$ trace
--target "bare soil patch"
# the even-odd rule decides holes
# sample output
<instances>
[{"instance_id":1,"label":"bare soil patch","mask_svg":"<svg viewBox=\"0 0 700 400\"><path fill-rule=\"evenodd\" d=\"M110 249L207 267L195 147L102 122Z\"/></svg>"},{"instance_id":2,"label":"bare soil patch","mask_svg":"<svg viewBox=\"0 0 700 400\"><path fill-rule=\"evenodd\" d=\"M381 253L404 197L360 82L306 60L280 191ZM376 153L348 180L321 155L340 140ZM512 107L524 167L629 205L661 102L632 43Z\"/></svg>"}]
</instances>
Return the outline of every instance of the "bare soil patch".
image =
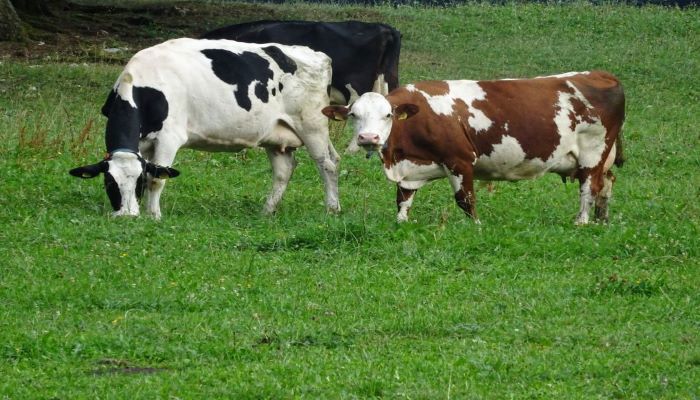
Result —
<instances>
[{"instance_id":1,"label":"bare soil patch","mask_svg":"<svg viewBox=\"0 0 700 400\"><path fill-rule=\"evenodd\" d=\"M190 1L134 6L104 6L86 5L66 2L58 8L53 9L51 15L42 16L20 15L27 25L30 40L21 43L0 42L0 54L3 59L22 59L36 61L95 62L106 62L123 63L136 50L176 37L197 37L207 31L224 25L261 19L294 19L335 20L352 19L381 21L381 14L370 8L340 8L333 10L310 7L304 8L267 4L232 3L214 4Z\"/></svg>"}]
</instances>

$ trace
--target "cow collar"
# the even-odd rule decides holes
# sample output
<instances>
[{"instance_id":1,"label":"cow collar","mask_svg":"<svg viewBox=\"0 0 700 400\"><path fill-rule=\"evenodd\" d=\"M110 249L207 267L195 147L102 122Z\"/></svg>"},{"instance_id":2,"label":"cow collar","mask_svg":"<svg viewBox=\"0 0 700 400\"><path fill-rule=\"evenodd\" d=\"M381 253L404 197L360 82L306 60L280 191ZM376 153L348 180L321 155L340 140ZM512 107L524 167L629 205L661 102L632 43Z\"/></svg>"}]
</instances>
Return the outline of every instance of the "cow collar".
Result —
<instances>
[{"instance_id":1,"label":"cow collar","mask_svg":"<svg viewBox=\"0 0 700 400\"><path fill-rule=\"evenodd\" d=\"M118 148L106 153L104 157L104 162L111 160L114 154L118 152L123 152L130 153L136 155L137 159L141 164L142 168L141 176L145 176L146 172L147 163L145 159L141 155L138 151L136 151L126 148Z\"/></svg>"},{"instance_id":2,"label":"cow collar","mask_svg":"<svg viewBox=\"0 0 700 400\"><path fill-rule=\"evenodd\" d=\"M107 160L111 160L114 154L114 153L121 152L125 152L135 154L139 160L143 160L143 159L138 151L136 151L126 148L118 148L111 151L105 153L104 159Z\"/></svg>"}]
</instances>

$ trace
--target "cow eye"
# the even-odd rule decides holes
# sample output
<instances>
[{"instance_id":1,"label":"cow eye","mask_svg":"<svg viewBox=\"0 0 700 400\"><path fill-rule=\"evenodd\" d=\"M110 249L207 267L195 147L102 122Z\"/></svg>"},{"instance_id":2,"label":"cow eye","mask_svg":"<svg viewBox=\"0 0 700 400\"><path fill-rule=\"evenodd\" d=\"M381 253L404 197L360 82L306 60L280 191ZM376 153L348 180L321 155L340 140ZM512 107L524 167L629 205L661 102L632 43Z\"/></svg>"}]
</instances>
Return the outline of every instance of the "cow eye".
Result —
<instances>
[{"instance_id":1,"label":"cow eye","mask_svg":"<svg viewBox=\"0 0 700 400\"><path fill-rule=\"evenodd\" d=\"M392 118L392 114L390 113L386 115L386 117L387 119Z\"/></svg>"}]
</instances>

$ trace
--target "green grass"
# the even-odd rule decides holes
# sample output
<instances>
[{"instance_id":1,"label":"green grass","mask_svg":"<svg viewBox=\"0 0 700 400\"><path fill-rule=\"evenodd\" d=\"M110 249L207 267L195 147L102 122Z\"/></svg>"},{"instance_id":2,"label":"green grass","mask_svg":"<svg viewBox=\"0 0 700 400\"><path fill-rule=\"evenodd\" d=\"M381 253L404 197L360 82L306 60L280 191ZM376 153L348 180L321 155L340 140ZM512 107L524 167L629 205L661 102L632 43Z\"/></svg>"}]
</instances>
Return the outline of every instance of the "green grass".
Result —
<instances>
[{"instance_id":1,"label":"green grass","mask_svg":"<svg viewBox=\"0 0 700 400\"><path fill-rule=\"evenodd\" d=\"M99 181L80 181L66 174L69 168L100 158L105 120L98 111L121 67L103 64L27 63L3 59L0 69L0 379L2 398L389 398L696 399L700 397L700 262L700 151L700 12L651 7L523 5L491 6L477 4L450 9L398 8L361 9L302 5L276 7L275 11L293 18L339 18L364 12L369 20L386 21L403 31L401 78L403 83L426 78L486 78L536 75L597 68L612 71L624 82L627 96L626 165L618 170L610 225L573 226L578 205L576 184L562 185L556 175L529 182L499 183L492 194L481 188L477 195L482 226L475 226L455 207L447 181L438 181L418 192L409 224L395 225L394 187L386 181L376 159L344 155L341 166L341 216L325 215L320 179L305 150L277 216L259 215L271 181L265 153L254 150L234 155L181 151L175 164L183 174L167 185L162 200L164 220L109 218L109 205ZM333 125L337 148L343 148L350 134Z\"/></svg>"}]
</instances>

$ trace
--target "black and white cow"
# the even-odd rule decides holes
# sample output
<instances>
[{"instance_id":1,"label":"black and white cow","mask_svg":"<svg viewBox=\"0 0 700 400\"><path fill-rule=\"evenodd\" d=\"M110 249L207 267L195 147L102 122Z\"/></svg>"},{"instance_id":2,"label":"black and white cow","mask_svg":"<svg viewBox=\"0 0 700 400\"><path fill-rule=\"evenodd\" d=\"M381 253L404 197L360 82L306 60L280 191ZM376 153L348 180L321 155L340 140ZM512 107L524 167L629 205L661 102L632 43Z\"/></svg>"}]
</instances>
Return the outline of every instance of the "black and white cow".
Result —
<instances>
[{"instance_id":1,"label":"black and white cow","mask_svg":"<svg viewBox=\"0 0 700 400\"><path fill-rule=\"evenodd\" d=\"M148 192L147 211L157 219L161 216L159 201L166 178L178 176L179 172L170 167L178 150L183 147L211 151L235 151L258 146L265 148L273 170L273 186L264 207L264 212L273 213L283 194L296 164L292 152L304 144L316 163L325 186L327 209L333 212L340 210L337 189L337 165L339 158L329 139L327 122L318 110L329 104L327 90L331 77L330 59L326 55L301 46L263 45L221 40L174 39L140 51L129 62L119 77L102 110L107 117L106 138L107 157L100 162L70 170L71 175L90 179L103 172L107 194L117 215L139 215L138 199L144 189Z\"/></svg>"},{"instance_id":2,"label":"black and white cow","mask_svg":"<svg viewBox=\"0 0 700 400\"><path fill-rule=\"evenodd\" d=\"M204 39L225 39L255 43L279 43L289 45L302 45L326 54L331 58L333 73L330 94L331 103L347 105L366 92L375 92L387 94L399 86L398 72L401 38L399 31L389 25L356 21L329 22L283 21L264 20L227 26L209 32L202 35Z\"/></svg>"}]
</instances>

